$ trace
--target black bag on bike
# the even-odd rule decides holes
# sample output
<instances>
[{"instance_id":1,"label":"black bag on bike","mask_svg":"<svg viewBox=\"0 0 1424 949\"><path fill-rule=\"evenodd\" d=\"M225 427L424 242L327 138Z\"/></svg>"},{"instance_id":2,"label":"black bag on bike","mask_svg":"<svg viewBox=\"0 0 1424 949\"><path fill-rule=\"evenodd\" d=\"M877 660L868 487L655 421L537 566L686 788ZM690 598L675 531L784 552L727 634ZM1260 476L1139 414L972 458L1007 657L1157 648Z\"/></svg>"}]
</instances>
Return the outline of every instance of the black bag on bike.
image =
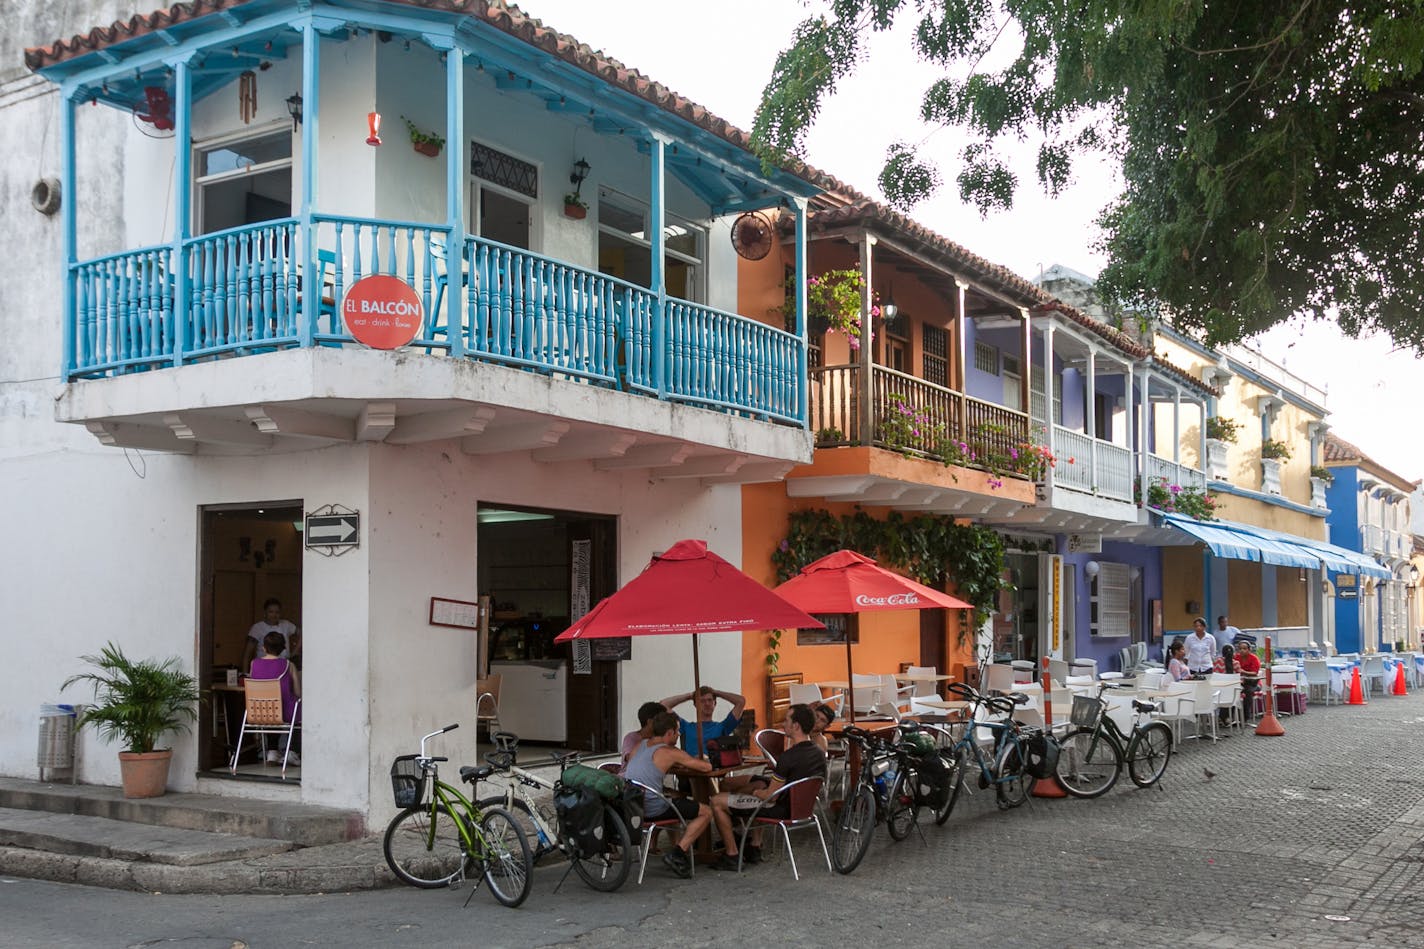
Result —
<instances>
[{"instance_id":1,"label":"black bag on bike","mask_svg":"<svg viewBox=\"0 0 1424 949\"><path fill-rule=\"evenodd\" d=\"M951 770L939 754L930 754L916 760L915 766L915 796L917 805L937 810L945 805L951 792Z\"/></svg>"},{"instance_id":2,"label":"black bag on bike","mask_svg":"<svg viewBox=\"0 0 1424 949\"><path fill-rule=\"evenodd\" d=\"M642 840L645 802L643 790L630 783L625 783L618 796L609 802L608 820L622 820L627 829L629 842L634 846L639 846ZM609 827L607 839L616 840L618 835Z\"/></svg>"},{"instance_id":3,"label":"black bag on bike","mask_svg":"<svg viewBox=\"0 0 1424 949\"><path fill-rule=\"evenodd\" d=\"M558 822L561 841L570 851L575 851L583 858L593 857L603 851L606 838L604 801L596 792L586 787L571 787L560 784L555 790L553 801Z\"/></svg>"},{"instance_id":4,"label":"black bag on bike","mask_svg":"<svg viewBox=\"0 0 1424 949\"><path fill-rule=\"evenodd\" d=\"M1030 776L1041 779L1053 777L1055 773L1060 750L1059 742L1047 733L1040 731L1027 738L1022 744L1026 760L1024 769Z\"/></svg>"}]
</instances>

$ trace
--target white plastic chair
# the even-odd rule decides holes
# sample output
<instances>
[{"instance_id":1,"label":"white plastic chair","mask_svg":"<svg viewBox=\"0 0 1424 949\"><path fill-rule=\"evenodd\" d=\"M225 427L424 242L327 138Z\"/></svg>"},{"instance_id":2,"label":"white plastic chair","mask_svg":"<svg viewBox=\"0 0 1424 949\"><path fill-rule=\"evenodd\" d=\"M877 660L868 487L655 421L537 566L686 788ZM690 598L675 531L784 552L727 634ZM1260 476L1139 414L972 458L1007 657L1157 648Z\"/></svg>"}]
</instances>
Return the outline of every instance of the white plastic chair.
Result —
<instances>
[{"instance_id":1,"label":"white plastic chair","mask_svg":"<svg viewBox=\"0 0 1424 949\"><path fill-rule=\"evenodd\" d=\"M995 663L988 666L985 687L987 691L997 691L1006 693L1012 691L1014 686L1014 670L1011 665Z\"/></svg>"},{"instance_id":2,"label":"white plastic chair","mask_svg":"<svg viewBox=\"0 0 1424 949\"><path fill-rule=\"evenodd\" d=\"M1148 670L1140 673L1137 680L1139 689L1144 692L1155 692L1160 690L1165 676L1165 671Z\"/></svg>"},{"instance_id":3,"label":"white plastic chair","mask_svg":"<svg viewBox=\"0 0 1424 949\"><path fill-rule=\"evenodd\" d=\"M914 694L914 685L901 686L893 674L883 674L881 678L881 701L895 704L899 708L908 709L911 699Z\"/></svg>"},{"instance_id":4,"label":"white plastic chair","mask_svg":"<svg viewBox=\"0 0 1424 949\"><path fill-rule=\"evenodd\" d=\"M1295 695L1297 688L1299 670L1295 665L1291 664L1272 665L1271 670L1272 696L1274 711L1278 717L1293 714L1282 710L1279 699L1282 694Z\"/></svg>"},{"instance_id":5,"label":"white plastic chair","mask_svg":"<svg viewBox=\"0 0 1424 949\"><path fill-rule=\"evenodd\" d=\"M788 686L788 697L791 705L800 704L812 705L824 701L823 693L817 684L806 684L796 683Z\"/></svg>"},{"instance_id":6,"label":"white plastic chair","mask_svg":"<svg viewBox=\"0 0 1424 949\"><path fill-rule=\"evenodd\" d=\"M1196 722L1194 691L1194 683L1185 680L1171 684L1163 691L1147 697L1160 703L1160 708L1151 714L1154 719L1167 723L1173 732L1175 745L1182 742L1181 727L1183 722Z\"/></svg>"},{"instance_id":7,"label":"white plastic chair","mask_svg":"<svg viewBox=\"0 0 1424 949\"><path fill-rule=\"evenodd\" d=\"M1070 667L1067 661L1057 659L1049 659L1049 674L1051 681L1061 686L1065 684L1070 674Z\"/></svg>"},{"instance_id":8,"label":"white plastic chair","mask_svg":"<svg viewBox=\"0 0 1424 949\"><path fill-rule=\"evenodd\" d=\"M1214 741L1219 740L1216 725L1216 710L1220 689L1208 679L1190 681L1193 688L1193 703L1196 721L1196 733L1198 737L1209 737ZM1202 729L1205 722L1206 729Z\"/></svg>"},{"instance_id":9,"label":"white plastic chair","mask_svg":"<svg viewBox=\"0 0 1424 949\"><path fill-rule=\"evenodd\" d=\"M1365 690L1372 691L1371 682L1378 682L1381 693L1388 694L1389 688L1386 679L1383 656L1375 654L1364 656L1361 660L1361 674L1362 684Z\"/></svg>"},{"instance_id":10,"label":"white plastic chair","mask_svg":"<svg viewBox=\"0 0 1424 949\"><path fill-rule=\"evenodd\" d=\"M1094 679L1098 678L1098 665L1096 660L1092 659L1075 659L1070 664L1070 674L1077 676L1087 676Z\"/></svg>"},{"instance_id":11,"label":"white plastic chair","mask_svg":"<svg viewBox=\"0 0 1424 949\"><path fill-rule=\"evenodd\" d=\"M1311 699L1315 699L1317 688L1323 695L1323 701L1327 706L1333 701L1339 701L1331 686L1330 670L1325 659L1305 659L1304 668L1309 695Z\"/></svg>"},{"instance_id":12,"label":"white plastic chair","mask_svg":"<svg viewBox=\"0 0 1424 949\"><path fill-rule=\"evenodd\" d=\"M1034 663L1028 660L1012 660L1009 664L1013 671L1015 683L1022 683L1034 681L1035 673L1035 668Z\"/></svg>"},{"instance_id":13,"label":"white plastic chair","mask_svg":"<svg viewBox=\"0 0 1424 949\"><path fill-rule=\"evenodd\" d=\"M911 698L937 698L938 694L935 681L931 679L922 679L920 680L912 680L909 684ZM936 667L920 666L907 666L907 675L933 676L937 675Z\"/></svg>"},{"instance_id":14,"label":"white plastic chair","mask_svg":"<svg viewBox=\"0 0 1424 949\"><path fill-rule=\"evenodd\" d=\"M1217 686L1214 702L1214 712L1218 713L1223 709L1227 709L1227 721L1228 727L1234 726L1239 727L1243 725L1241 692L1242 688L1239 677L1229 677L1222 677L1228 679L1235 678L1235 682L1227 681L1212 684Z\"/></svg>"}]
</instances>

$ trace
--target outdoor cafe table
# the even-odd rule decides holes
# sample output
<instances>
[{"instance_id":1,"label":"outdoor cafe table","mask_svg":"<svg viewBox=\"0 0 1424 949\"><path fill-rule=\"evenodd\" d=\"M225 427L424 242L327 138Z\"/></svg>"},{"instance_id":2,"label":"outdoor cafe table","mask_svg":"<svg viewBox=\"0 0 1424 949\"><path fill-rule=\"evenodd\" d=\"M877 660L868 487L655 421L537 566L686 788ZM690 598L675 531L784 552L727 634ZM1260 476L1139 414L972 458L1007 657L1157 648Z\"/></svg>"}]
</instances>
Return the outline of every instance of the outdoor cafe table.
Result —
<instances>
[{"instance_id":1,"label":"outdoor cafe table","mask_svg":"<svg viewBox=\"0 0 1424 949\"><path fill-rule=\"evenodd\" d=\"M709 804L711 799L718 791L718 781L735 773L758 769L765 766L768 762L765 758L743 759L741 764L724 768L715 768L710 771L696 771L677 765L670 767L667 774L688 780L694 800L700 804ZM714 859L712 833L710 828L699 838L695 845L695 858L700 862L709 862Z\"/></svg>"}]
</instances>

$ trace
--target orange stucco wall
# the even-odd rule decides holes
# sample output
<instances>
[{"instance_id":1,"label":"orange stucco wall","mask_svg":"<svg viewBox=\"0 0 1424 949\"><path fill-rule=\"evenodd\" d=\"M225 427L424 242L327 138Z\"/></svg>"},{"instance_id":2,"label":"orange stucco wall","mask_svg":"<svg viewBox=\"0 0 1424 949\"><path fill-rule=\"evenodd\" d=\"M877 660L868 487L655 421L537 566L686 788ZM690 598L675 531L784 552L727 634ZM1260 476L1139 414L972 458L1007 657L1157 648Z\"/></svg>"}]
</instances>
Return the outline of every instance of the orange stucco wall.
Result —
<instances>
[{"instance_id":1,"label":"orange stucco wall","mask_svg":"<svg viewBox=\"0 0 1424 949\"><path fill-rule=\"evenodd\" d=\"M853 514L857 506L847 503L833 504L815 499L788 499L783 483L748 485L743 488L743 571L771 587L778 581L770 555L785 536L791 511L818 508L837 514ZM902 662L920 663L919 615L908 611L861 616L859 642L851 648L855 673L898 673ZM800 672L805 682L847 679L845 645L796 646L794 630L786 632L781 641L779 671L783 673ZM755 631L744 633L741 688L760 724L766 724L768 632ZM972 650L958 646L960 611L946 611L945 637L946 671L953 673L960 663L972 661Z\"/></svg>"}]
</instances>

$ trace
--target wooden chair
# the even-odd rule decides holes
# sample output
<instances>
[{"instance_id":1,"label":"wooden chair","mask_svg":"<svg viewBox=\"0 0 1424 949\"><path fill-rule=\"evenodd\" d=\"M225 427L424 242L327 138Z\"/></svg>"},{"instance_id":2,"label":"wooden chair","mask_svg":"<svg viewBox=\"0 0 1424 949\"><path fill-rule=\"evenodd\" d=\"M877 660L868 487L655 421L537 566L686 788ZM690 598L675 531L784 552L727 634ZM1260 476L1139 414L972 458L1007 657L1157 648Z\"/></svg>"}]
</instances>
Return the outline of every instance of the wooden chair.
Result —
<instances>
[{"instance_id":1,"label":"wooden chair","mask_svg":"<svg viewBox=\"0 0 1424 949\"><path fill-rule=\"evenodd\" d=\"M301 700L297 699L291 722L285 721L283 716L281 683L286 673L281 676L271 679L254 679L250 677L244 679L245 710L230 768L231 773L236 774L238 762L245 735L249 733L265 736L269 734L285 736L286 740L282 760L282 778L285 779L288 762L291 754L291 743L297 724Z\"/></svg>"}]
</instances>

